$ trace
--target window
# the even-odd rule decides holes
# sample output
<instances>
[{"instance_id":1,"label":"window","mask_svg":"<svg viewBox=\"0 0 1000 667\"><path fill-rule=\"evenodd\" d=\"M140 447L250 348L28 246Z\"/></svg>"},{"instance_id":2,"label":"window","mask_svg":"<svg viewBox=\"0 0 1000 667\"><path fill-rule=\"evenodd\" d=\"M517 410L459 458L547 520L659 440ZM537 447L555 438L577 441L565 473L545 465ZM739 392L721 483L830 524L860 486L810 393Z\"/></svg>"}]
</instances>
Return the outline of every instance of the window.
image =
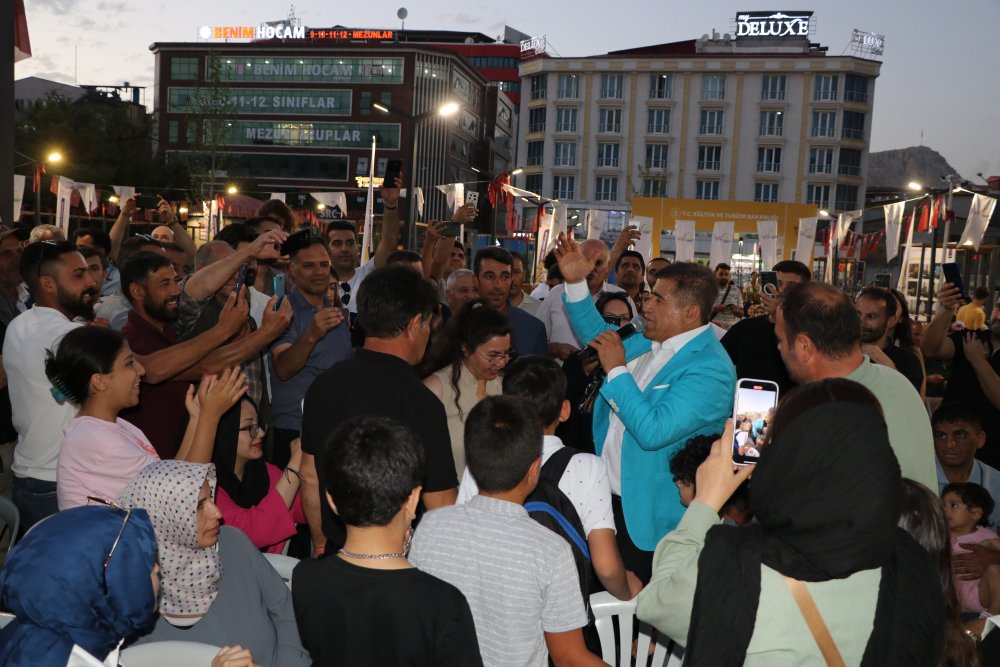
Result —
<instances>
[{"instance_id":1,"label":"window","mask_svg":"<svg viewBox=\"0 0 1000 667\"><path fill-rule=\"evenodd\" d=\"M534 108L529 110L529 132L545 132L546 108L541 107L539 108Z\"/></svg>"},{"instance_id":2,"label":"window","mask_svg":"<svg viewBox=\"0 0 1000 667\"><path fill-rule=\"evenodd\" d=\"M643 178L643 196L648 197L667 197L667 178Z\"/></svg>"},{"instance_id":3,"label":"window","mask_svg":"<svg viewBox=\"0 0 1000 667\"><path fill-rule=\"evenodd\" d=\"M653 133L664 134L669 133L670 111L665 109L652 109L648 111L648 118L647 133Z\"/></svg>"},{"instance_id":4,"label":"window","mask_svg":"<svg viewBox=\"0 0 1000 667\"><path fill-rule=\"evenodd\" d=\"M867 102L868 92L868 78L866 77L854 74L845 74L844 99L846 101Z\"/></svg>"},{"instance_id":5,"label":"window","mask_svg":"<svg viewBox=\"0 0 1000 667\"><path fill-rule=\"evenodd\" d=\"M179 136L179 125L178 121L174 120L170 120L168 124L168 143L174 144L178 142Z\"/></svg>"},{"instance_id":6,"label":"window","mask_svg":"<svg viewBox=\"0 0 1000 667\"><path fill-rule=\"evenodd\" d=\"M814 80L814 101L835 101L838 99L837 94L839 75L832 75L816 74Z\"/></svg>"},{"instance_id":7,"label":"window","mask_svg":"<svg viewBox=\"0 0 1000 667\"><path fill-rule=\"evenodd\" d=\"M530 99L534 100L538 99L542 99L546 98L548 74L539 74L530 77Z\"/></svg>"},{"instance_id":8,"label":"window","mask_svg":"<svg viewBox=\"0 0 1000 667\"><path fill-rule=\"evenodd\" d=\"M711 200L719 200L719 190L720 182L716 180L696 180L696 199Z\"/></svg>"},{"instance_id":9,"label":"window","mask_svg":"<svg viewBox=\"0 0 1000 667\"><path fill-rule=\"evenodd\" d=\"M672 96L672 75L668 74L662 74L658 75L654 74L650 76L650 86L649 97L652 99L670 99Z\"/></svg>"},{"instance_id":10,"label":"window","mask_svg":"<svg viewBox=\"0 0 1000 667\"><path fill-rule=\"evenodd\" d=\"M783 132L783 121L784 115L782 111L760 111L760 136L782 136Z\"/></svg>"},{"instance_id":11,"label":"window","mask_svg":"<svg viewBox=\"0 0 1000 667\"><path fill-rule=\"evenodd\" d=\"M762 91L761 100L785 100L786 75L764 75L762 83Z\"/></svg>"},{"instance_id":12,"label":"window","mask_svg":"<svg viewBox=\"0 0 1000 667\"><path fill-rule=\"evenodd\" d=\"M832 173L832 166L834 149L830 148L821 148L811 147L809 153L809 158L808 173L813 174L828 174Z\"/></svg>"},{"instance_id":13,"label":"window","mask_svg":"<svg viewBox=\"0 0 1000 667\"><path fill-rule=\"evenodd\" d=\"M646 154L645 167L652 169L665 169L667 166L669 149L669 145L663 144L646 144Z\"/></svg>"},{"instance_id":14,"label":"window","mask_svg":"<svg viewBox=\"0 0 1000 667\"><path fill-rule=\"evenodd\" d=\"M557 115L556 132L577 132L577 120L578 110L575 108L556 108Z\"/></svg>"},{"instance_id":15,"label":"window","mask_svg":"<svg viewBox=\"0 0 1000 667\"><path fill-rule=\"evenodd\" d=\"M754 201L759 202L778 202L778 192L779 184L775 183L756 183Z\"/></svg>"},{"instance_id":16,"label":"window","mask_svg":"<svg viewBox=\"0 0 1000 667\"><path fill-rule=\"evenodd\" d=\"M543 174L528 174L525 179L525 189L533 193L541 193L543 188Z\"/></svg>"},{"instance_id":17,"label":"window","mask_svg":"<svg viewBox=\"0 0 1000 667\"><path fill-rule=\"evenodd\" d=\"M597 167L619 167L620 144L616 143L598 143L597 162Z\"/></svg>"},{"instance_id":18,"label":"window","mask_svg":"<svg viewBox=\"0 0 1000 667\"><path fill-rule=\"evenodd\" d=\"M863 140L865 133L865 114L861 112L849 111L843 111L843 124L842 137L846 139L852 139Z\"/></svg>"},{"instance_id":19,"label":"window","mask_svg":"<svg viewBox=\"0 0 1000 667\"><path fill-rule=\"evenodd\" d=\"M574 199L575 176L555 176L554 181L553 198L558 199Z\"/></svg>"},{"instance_id":20,"label":"window","mask_svg":"<svg viewBox=\"0 0 1000 667\"><path fill-rule=\"evenodd\" d=\"M198 58L194 57L171 57L171 79L176 80L196 80L198 77Z\"/></svg>"},{"instance_id":21,"label":"window","mask_svg":"<svg viewBox=\"0 0 1000 667\"><path fill-rule=\"evenodd\" d=\"M719 135L723 134L723 110L702 110L700 113L700 128L699 133L706 135Z\"/></svg>"},{"instance_id":22,"label":"window","mask_svg":"<svg viewBox=\"0 0 1000 667\"><path fill-rule=\"evenodd\" d=\"M763 172L776 173L781 171L781 155L782 149L779 147L760 147L758 149L757 172Z\"/></svg>"},{"instance_id":23,"label":"window","mask_svg":"<svg viewBox=\"0 0 1000 667\"><path fill-rule=\"evenodd\" d=\"M841 148L839 156L838 174L852 176L860 176L861 164L861 150L846 148Z\"/></svg>"},{"instance_id":24,"label":"window","mask_svg":"<svg viewBox=\"0 0 1000 667\"><path fill-rule=\"evenodd\" d=\"M618 179L613 177L596 177L595 200L600 201L616 201L617 197Z\"/></svg>"},{"instance_id":25,"label":"window","mask_svg":"<svg viewBox=\"0 0 1000 667\"><path fill-rule=\"evenodd\" d=\"M835 209L841 211L854 210L858 208L858 187L853 185L838 184L836 188Z\"/></svg>"},{"instance_id":26,"label":"window","mask_svg":"<svg viewBox=\"0 0 1000 667\"><path fill-rule=\"evenodd\" d=\"M544 160L544 141L529 141L527 144L527 151L526 164L529 166L539 166L543 164Z\"/></svg>"},{"instance_id":27,"label":"window","mask_svg":"<svg viewBox=\"0 0 1000 667\"><path fill-rule=\"evenodd\" d=\"M371 115L372 95L372 91L363 91L360 93L359 104L359 111L361 115Z\"/></svg>"},{"instance_id":28,"label":"window","mask_svg":"<svg viewBox=\"0 0 1000 667\"><path fill-rule=\"evenodd\" d=\"M579 77L575 75L560 74L558 77L558 98L565 98L574 99L579 97Z\"/></svg>"},{"instance_id":29,"label":"window","mask_svg":"<svg viewBox=\"0 0 1000 667\"><path fill-rule=\"evenodd\" d=\"M712 75L705 74L702 78L702 100L721 100L725 99L725 75L710 74Z\"/></svg>"},{"instance_id":30,"label":"window","mask_svg":"<svg viewBox=\"0 0 1000 667\"><path fill-rule=\"evenodd\" d=\"M835 137L836 116L836 112L832 111L814 111L812 114L811 137L827 137L831 138Z\"/></svg>"},{"instance_id":31,"label":"window","mask_svg":"<svg viewBox=\"0 0 1000 667\"><path fill-rule=\"evenodd\" d=\"M601 74L601 84L600 97L605 99L612 98L622 98L623 94L623 75Z\"/></svg>"},{"instance_id":32,"label":"window","mask_svg":"<svg viewBox=\"0 0 1000 667\"><path fill-rule=\"evenodd\" d=\"M555 158L554 162L555 166L576 166L576 143L569 143L557 142L555 145Z\"/></svg>"},{"instance_id":33,"label":"window","mask_svg":"<svg viewBox=\"0 0 1000 667\"><path fill-rule=\"evenodd\" d=\"M806 199L807 203L815 205L819 209L829 209L831 185L807 184L807 190Z\"/></svg>"},{"instance_id":34,"label":"window","mask_svg":"<svg viewBox=\"0 0 1000 667\"><path fill-rule=\"evenodd\" d=\"M621 109L600 109L599 116L599 132L606 133L621 133Z\"/></svg>"},{"instance_id":35,"label":"window","mask_svg":"<svg viewBox=\"0 0 1000 667\"><path fill-rule=\"evenodd\" d=\"M721 146L715 146L703 145L698 147L698 160L697 167L699 170L714 171L719 171L721 168Z\"/></svg>"}]
</instances>

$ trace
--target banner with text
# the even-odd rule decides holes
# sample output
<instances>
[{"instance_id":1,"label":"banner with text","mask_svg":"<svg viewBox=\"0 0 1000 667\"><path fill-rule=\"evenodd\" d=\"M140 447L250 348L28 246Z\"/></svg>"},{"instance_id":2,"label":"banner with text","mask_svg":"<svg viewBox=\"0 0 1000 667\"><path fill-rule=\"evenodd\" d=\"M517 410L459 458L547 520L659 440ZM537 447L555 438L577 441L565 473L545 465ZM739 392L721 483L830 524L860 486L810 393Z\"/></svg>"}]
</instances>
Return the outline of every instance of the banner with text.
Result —
<instances>
[{"instance_id":1,"label":"banner with text","mask_svg":"<svg viewBox=\"0 0 1000 667\"><path fill-rule=\"evenodd\" d=\"M998 200L984 195L975 194L971 203L966 223L959 245L972 244L977 253Z\"/></svg>"},{"instance_id":2,"label":"banner with text","mask_svg":"<svg viewBox=\"0 0 1000 667\"><path fill-rule=\"evenodd\" d=\"M889 204L883 206L885 222L886 246L886 258L888 262L897 256L899 248L900 229L905 207L905 202L898 202Z\"/></svg>"},{"instance_id":3,"label":"banner with text","mask_svg":"<svg viewBox=\"0 0 1000 667\"><path fill-rule=\"evenodd\" d=\"M796 250L794 259L810 267L814 250L816 230L818 219L817 217L799 218L799 224L797 238Z\"/></svg>"},{"instance_id":4,"label":"banner with text","mask_svg":"<svg viewBox=\"0 0 1000 667\"><path fill-rule=\"evenodd\" d=\"M694 261L695 253L696 223L691 220L676 220L674 229L675 241L675 261L682 262L689 262Z\"/></svg>"},{"instance_id":5,"label":"banner with text","mask_svg":"<svg viewBox=\"0 0 1000 667\"><path fill-rule=\"evenodd\" d=\"M732 258L732 245L735 222L716 222L714 226L710 254L709 267L713 269L720 263L730 263Z\"/></svg>"},{"instance_id":6,"label":"banner with text","mask_svg":"<svg viewBox=\"0 0 1000 667\"><path fill-rule=\"evenodd\" d=\"M759 220L757 223L757 230L760 246L760 255L762 264L766 269L770 269L777 261L777 222L774 220Z\"/></svg>"},{"instance_id":7,"label":"banner with text","mask_svg":"<svg viewBox=\"0 0 1000 667\"><path fill-rule=\"evenodd\" d=\"M637 216L629 220L629 225L636 226L640 234L640 238L634 243L634 247L643 257L647 263L652 256L653 232L652 234L653 220L651 217L641 216Z\"/></svg>"}]
</instances>

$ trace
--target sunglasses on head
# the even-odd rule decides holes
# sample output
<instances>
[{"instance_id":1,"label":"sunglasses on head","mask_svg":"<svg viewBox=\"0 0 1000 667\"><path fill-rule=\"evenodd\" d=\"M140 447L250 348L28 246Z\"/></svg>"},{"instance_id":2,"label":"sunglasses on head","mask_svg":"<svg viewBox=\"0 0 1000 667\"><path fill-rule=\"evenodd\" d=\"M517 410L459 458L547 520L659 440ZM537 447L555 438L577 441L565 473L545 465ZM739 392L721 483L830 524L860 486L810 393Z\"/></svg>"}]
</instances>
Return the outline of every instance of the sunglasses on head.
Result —
<instances>
[{"instance_id":1,"label":"sunglasses on head","mask_svg":"<svg viewBox=\"0 0 1000 667\"><path fill-rule=\"evenodd\" d=\"M110 500L94 496L87 496L87 500L95 502L109 507L119 511L124 512L124 519L115 539L103 563L103 584L105 592L107 592L107 569L124 532L126 526L131 516L132 508L127 509Z\"/></svg>"}]
</instances>

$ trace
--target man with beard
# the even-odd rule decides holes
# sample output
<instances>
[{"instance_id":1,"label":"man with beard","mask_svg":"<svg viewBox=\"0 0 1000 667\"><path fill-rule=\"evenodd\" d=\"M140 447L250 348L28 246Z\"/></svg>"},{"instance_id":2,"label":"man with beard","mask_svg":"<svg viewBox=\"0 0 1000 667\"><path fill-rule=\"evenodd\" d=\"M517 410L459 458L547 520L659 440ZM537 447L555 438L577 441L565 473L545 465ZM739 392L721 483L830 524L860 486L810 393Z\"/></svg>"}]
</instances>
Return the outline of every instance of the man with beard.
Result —
<instances>
[{"instance_id":1,"label":"man with beard","mask_svg":"<svg viewBox=\"0 0 1000 667\"><path fill-rule=\"evenodd\" d=\"M492 246L488 246L477 251L473 262L476 288L480 297L491 308L504 314L511 327L511 344L520 356L531 354L546 355L546 344L545 327L538 318L510 304L509 298L511 287L513 260L511 253L504 248Z\"/></svg>"},{"instance_id":2,"label":"man with beard","mask_svg":"<svg viewBox=\"0 0 1000 667\"><path fill-rule=\"evenodd\" d=\"M511 276L511 282L509 294L509 301L511 306L517 307L532 315L536 314L541 305L542 301L531 296L525 293L522 287L524 282L525 274L525 267L523 259L521 255L517 253L512 253L513 262Z\"/></svg>"},{"instance_id":3,"label":"man with beard","mask_svg":"<svg viewBox=\"0 0 1000 667\"><path fill-rule=\"evenodd\" d=\"M646 268L644 259L641 253L634 250L624 250L616 261L614 272L617 285L625 291L636 305L641 304L641 295L643 290L645 273Z\"/></svg>"},{"instance_id":4,"label":"man with beard","mask_svg":"<svg viewBox=\"0 0 1000 667\"><path fill-rule=\"evenodd\" d=\"M945 390L942 404L959 402L971 405L981 415L987 435L986 445L977 451L977 457L995 467L1000 468L1000 387L1000 356L994 353L1000 345L1000 299L996 303L988 320L989 332L949 332L952 318L963 301L958 287L946 282L937 293L938 307L933 318L924 331L920 347L925 356L952 362L951 375Z\"/></svg>"},{"instance_id":5,"label":"man with beard","mask_svg":"<svg viewBox=\"0 0 1000 667\"><path fill-rule=\"evenodd\" d=\"M888 333L895 328L899 311L898 302L889 290L871 285L861 291L855 301L855 307L861 320L861 334L862 352L868 355L872 362L894 368L910 381L919 392L923 382L923 370L916 354L909 350L895 345Z\"/></svg>"},{"instance_id":6,"label":"man with beard","mask_svg":"<svg viewBox=\"0 0 1000 667\"><path fill-rule=\"evenodd\" d=\"M290 454L290 443L300 435L302 419L302 403L307 390L318 375L338 362L351 357L351 334L341 308L332 303L326 296L331 283L330 260L326 242L320 237L311 237L309 245L292 253L290 266L295 288L287 296L292 312L291 326L273 343L270 356L271 367L272 417L274 428L274 464L283 469L287 465Z\"/></svg>"},{"instance_id":7,"label":"man with beard","mask_svg":"<svg viewBox=\"0 0 1000 667\"><path fill-rule=\"evenodd\" d=\"M731 265L724 263L719 263L715 268L714 272L719 288L719 294L712 312L712 323L727 330L739 321L743 312L743 298L739 289L731 279Z\"/></svg>"}]
</instances>

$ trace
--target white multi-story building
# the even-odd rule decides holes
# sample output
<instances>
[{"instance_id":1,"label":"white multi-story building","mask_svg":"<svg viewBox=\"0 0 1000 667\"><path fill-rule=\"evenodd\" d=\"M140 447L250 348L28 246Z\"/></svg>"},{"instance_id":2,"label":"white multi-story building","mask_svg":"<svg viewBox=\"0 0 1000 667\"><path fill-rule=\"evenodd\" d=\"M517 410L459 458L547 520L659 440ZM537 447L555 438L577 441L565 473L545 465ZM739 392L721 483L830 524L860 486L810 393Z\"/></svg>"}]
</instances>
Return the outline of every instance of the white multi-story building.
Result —
<instances>
[{"instance_id":1,"label":"white multi-story building","mask_svg":"<svg viewBox=\"0 0 1000 667\"><path fill-rule=\"evenodd\" d=\"M736 37L714 33L700 39L579 58L541 57L521 63L522 99L517 163L525 169L517 185L580 209L626 210L632 197L664 197L807 203L832 211L859 209L863 202L875 84L882 63L853 56L832 56L806 36Z\"/></svg>"}]
</instances>

